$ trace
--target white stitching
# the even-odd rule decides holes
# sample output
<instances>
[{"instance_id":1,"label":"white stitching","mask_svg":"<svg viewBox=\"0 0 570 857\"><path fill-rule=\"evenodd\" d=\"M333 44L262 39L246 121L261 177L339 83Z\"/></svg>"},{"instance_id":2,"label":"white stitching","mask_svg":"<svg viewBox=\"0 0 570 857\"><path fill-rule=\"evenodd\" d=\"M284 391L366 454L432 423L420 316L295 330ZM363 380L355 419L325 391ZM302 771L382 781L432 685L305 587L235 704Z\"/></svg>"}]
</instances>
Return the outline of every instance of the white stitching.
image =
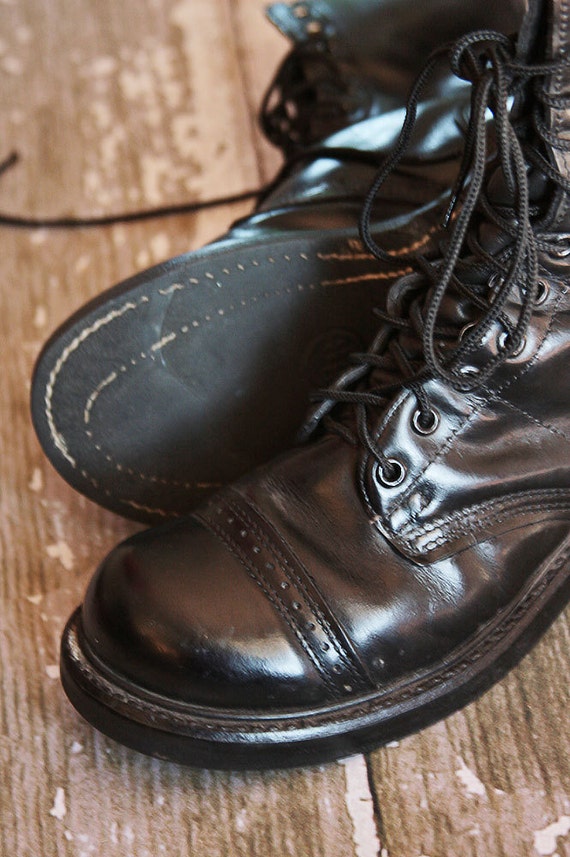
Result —
<instances>
[{"instance_id":1,"label":"white stitching","mask_svg":"<svg viewBox=\"0 0 570 857\"><path fill-rule=\"evenodd\" d=\"M58 377L69 358L91 336L99 330L129 312L138 310L142 304L148 303L150 299L148 295L144 295L136 301L129 300L123 306L108 313L80 332L61 353L49 375L44 396L45 414L53 444L73 467L77 469L77 463L68 450L65 439L56 427L52 407L53 396ZM322 281L318 284L322 288L354 282L395 278L407 272L407 269L388 272L378 272L345 279ZM84 411L84 421L88 423L95 402L102 391L120 376L115 371L102 381L88 399ZM200 285L200 280L194 277L188 279L188 284L175 283L164 289L157 289L158 293L164 295L185 289L190 285ZM178 334L174 330L149 348L153 352L174 341ZM156 481L175 487L190 487L189 483L179 483L175 481L163 480L157 476ZM265 292L263 297L274 297L284 292L291 293L291 287L270 292ZM436 230L432 227L416 244L425 243ZM127 470L130 474L144 480L152 479L148 475ZM316 289L315 283L311 283L306 286L298 283L297 288L300 292L305 288ZM298 257L308 262L311 258L305 253L299 253ZM240 261L235 268L241 272L245 271L245 267ZM200 327L200 322L196 319L192 321L192 328ZM179 331L183 333L189 332L190 328L185 324ZM210 280L216 277L210 272L206 272L204 276ZM136 366L139 360L130 358L130 366ZM267 257L267 262L275 264L275 257ZM146 359L148 354L142 351L139 359ZM283 254L282 258L288 261L292 260L290 256ZM258 297L252 295L251 301L257 304ZM210 322L213 316L205 315L205 321ZM125 372L127 367L123 365L120 369L121 374ZM403 248L397 252L407 252L411 248ZM230 271L226 266L222 271L230 275ZM167 514L160 510L148 510L161 514ZM120 502L126 502L133 506L129 501L119 497ZM247 302L241 299L240 306L246 306ZM252 265L259 266L258 261L252 261ZM357 258L353 255L346 258L350 260ZM317 258L323 258L320 254L316 254ZM119 463L113 462L118 469ZM224 310L218 312L221 316Z\"/></svg>"}]
</instances>

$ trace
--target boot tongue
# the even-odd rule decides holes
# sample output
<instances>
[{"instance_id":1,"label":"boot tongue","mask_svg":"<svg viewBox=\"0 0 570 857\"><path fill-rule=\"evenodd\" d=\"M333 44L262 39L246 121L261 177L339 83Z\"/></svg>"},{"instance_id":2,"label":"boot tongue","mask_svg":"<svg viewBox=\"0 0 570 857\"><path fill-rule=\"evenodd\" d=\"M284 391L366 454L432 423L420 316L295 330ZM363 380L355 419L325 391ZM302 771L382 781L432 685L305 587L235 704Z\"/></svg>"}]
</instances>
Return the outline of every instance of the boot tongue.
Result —
<instances>
[{"instance_id":1,"label":"boot tongue","mask_svg":"<svg viewBox=\"0 0 570 857\"><path fill-rule=\"evenodd\" d=\"M570 31L568 24L570 17L570 0L542 0L531 4L525 16L518 41L518 57L522 62L531 63L554 62L561 61L556 71L544 80L541 118L547 130L561 141L562 147L558 148L546 142L540 142L540 150L547 160L565 177L570 176L570 151L566 151L570 141L570 67L567 63L570 46ZM553 194L551 185L547 218L551 227L567 230L570 226L569 202L567 192L556 186ZM515 106L513 113L515 117L529 111L523 94ZM542 199L546 199L548 192L545 188Z\"/></svg>"},{"instance_id":2,"label":"boot tongue","mask_svg":"<svg viewBox=\"0 0 570 857\"><path fill-rule=\"evenodd\" d=\"M486 195L493 206L497 208L512 209L514 205L513 193L508 186L503 172L497 167L491 173L486 185ZM552 193L552 184L538 168L530 167L527 174L527 178L529 193L529 201L531 206L539 208L544 205L544 200L550 200ZM478 238L481 245L488 253L495 254L507 247L511 240L510 236L488 221L483 220L478 227Z\"/></svg>"}]
</instances>

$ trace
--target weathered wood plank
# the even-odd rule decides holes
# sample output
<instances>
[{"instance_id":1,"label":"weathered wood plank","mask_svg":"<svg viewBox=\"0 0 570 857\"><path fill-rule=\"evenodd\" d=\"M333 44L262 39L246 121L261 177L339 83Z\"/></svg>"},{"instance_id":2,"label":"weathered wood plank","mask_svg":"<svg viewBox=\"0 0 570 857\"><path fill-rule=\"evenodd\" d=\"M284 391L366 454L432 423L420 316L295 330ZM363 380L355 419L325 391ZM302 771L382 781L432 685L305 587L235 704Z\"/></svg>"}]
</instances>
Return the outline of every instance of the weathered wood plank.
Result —
<instances>
[{"instance_id":1,"label":"weathered wood plank","mask_svg":"<svg viewBox=\"0 0 570 857\"><path fill-rule=\"evenodd\" d=\"M96 734L68 705L57 678L58 644L64 621L80 599L96 563L118 541L138 526L102 511L70 489L45 461L31 429L28 412L29 380L34 358L49 332L87 299L140 268L210 240L250 207L246 204L188 217L80 232L1 230L0 336L4 356L0 403L0 854L4 857L207 855L376 857L381 851L391 857L516 856L570 852L563 819L570 815L567 730L569 623L564 617L520 668L476 705L423 733L372 755L368 768L361 758L319 769L266 774L221 774L190 770L144 758ZM0 0L0 136L5 152L18 148L23 161L1 179L1 209L37 215L99 214L230 193L271 178L280 156L262 140L255 123L259 99L288 45L262 18L263 0L157 0L147 2Z\"/></svg>"},{"instance_id":2,"label":"weathered wood plank","mask_svg":"<svg viewBox=\"0 0 570 857\"><path fill-rule=\"evenodd\" d=\"M247 203L190 217L75 232L2 230L0 330L5 365L0 397L0 847L1 856L104 855L329 855L354 855L353 822L345 797L346 783L343 766L281 774L218 774L189 770L147 759L99 736L79 718L65 699L57 675L59 638L67 616L77 603L98 560L120 539L138 527L101 510L72 491L46 463L33 434L28 415L29 380L34 359L49 331L91 296L141 268L210 240L251 207ZM273 72L278 53L287 47L264 21L259 0L236 6L224 0L186 0L124 4L26 0L17 3L0 2L0 137L6 150L19 149L22 162L2 178L2 209L39 216L99 214L221 195L259 185L278 163L277 154L261 144L255 121L256 99Z\"/></svg>"},{"instance_id":3,"label":"weathered wood plank","mask_svg":"<svg viewBox=\"0 0 570 857\"><path fill-rule=\"evenodd\" d=\"M563 616L525 661L482 698L459 713L417 735L372 754L371 763L381 814L386 846L391 855L455 855L511 857L534 857L538 854L570 855L570 839L564 834L557 843L544 831L557 823L563 835L570 813L570 761L568 750L570 691L567 679L570 636L568 618ZM557 845L548 851L547 844L553 842Z\"/></svg>"}]
</instances>

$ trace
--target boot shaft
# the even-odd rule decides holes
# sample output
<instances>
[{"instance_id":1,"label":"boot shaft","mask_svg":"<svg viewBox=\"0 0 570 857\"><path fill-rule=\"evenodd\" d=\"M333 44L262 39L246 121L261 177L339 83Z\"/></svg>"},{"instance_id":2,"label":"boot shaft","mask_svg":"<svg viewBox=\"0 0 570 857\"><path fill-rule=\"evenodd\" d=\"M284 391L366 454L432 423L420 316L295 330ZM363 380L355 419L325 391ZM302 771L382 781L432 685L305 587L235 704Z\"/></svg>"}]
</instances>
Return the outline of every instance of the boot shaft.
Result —
<instances>
[{"instance_id":1,"label":"boot shaft","mask_svg":"<svg viewBox=\"0 0 570 857\"><path fill-rule=\"evenodd\" d=\"M570 0L531 0L522 24L518 42L518 58L525 64L552 64L552 74L545 74L538 86L532 80L526 92L524 102L519 108L519 112L533 113L543 125L542 146L546 158L564 179L570 178ZM555 191L549 212L548 223L552 230L561 230L570 228L569 200L568 191L558 187Z\"/></svg>"}]
</instances>

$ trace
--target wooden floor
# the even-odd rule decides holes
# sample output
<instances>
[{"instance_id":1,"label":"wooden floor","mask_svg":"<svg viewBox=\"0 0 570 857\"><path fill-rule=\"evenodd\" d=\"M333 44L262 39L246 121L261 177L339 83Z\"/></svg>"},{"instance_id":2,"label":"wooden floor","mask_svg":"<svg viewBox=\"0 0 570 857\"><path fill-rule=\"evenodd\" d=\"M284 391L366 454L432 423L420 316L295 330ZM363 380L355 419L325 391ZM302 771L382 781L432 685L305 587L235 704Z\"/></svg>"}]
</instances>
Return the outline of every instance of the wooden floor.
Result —
<instances>
[{"instance_id":1,"label":"wooden floor","mask_svg":"<svg viewBox=\"0 0 570 857\"><path fill-rule=\"evenodd\" d=\"M521 666L477 703L432 728L371 755L320 768L282 773L224 774L195 771L144 758L99 736L73 712L58 681L58 642L65 619L78 602L98 559L137 526L100 510L74 493L47 464L32 432L28 410L29 379L36 353L51 330L87 299L135 271L211 239L249 208L243 204L194 216L73 232L0 228L0 332L2 347L0 404L0 857L151 857L185 855L204 857L286 857L529 857L570 854L570 771L568 730L570 654L570 624L567 612ZM102 214L194 199L258 185L272 176L279 160L256 129L256 106L287 44L262 17L262 0L0 0L0 158L16 148L22 161L0 179L0 210L39 216Z\"/></svg>"}]
</instances>

